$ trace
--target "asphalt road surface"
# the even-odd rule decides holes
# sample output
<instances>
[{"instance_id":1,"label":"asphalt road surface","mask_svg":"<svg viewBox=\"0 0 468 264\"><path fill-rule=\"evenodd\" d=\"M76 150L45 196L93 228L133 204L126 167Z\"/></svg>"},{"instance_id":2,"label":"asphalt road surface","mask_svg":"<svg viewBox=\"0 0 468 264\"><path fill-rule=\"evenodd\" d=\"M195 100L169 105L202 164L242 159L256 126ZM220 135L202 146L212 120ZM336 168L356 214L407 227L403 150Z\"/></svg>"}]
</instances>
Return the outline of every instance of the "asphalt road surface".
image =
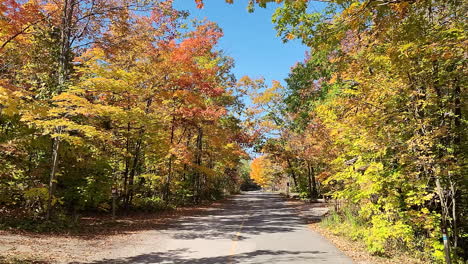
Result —
<instances>
[{"instance_id":1,"label":"asphalt road surface","mask_svg":"<svg viewBox=\"0 0 468 264\"><path fill-rule=\"evenodd\" d=\"M288 206L286 201L276 194L257 192L250 192L237 196L223 207L212 209L207 215L187 217L173 221L166 230L160 230L150 235L158 237L157 242L150 247L141 245L135 248L136 255L102 259L90 263L173 263L196 264L219 264L256 263L260 264L283 263L295 264L304 263L352 263L351 259L347 257L319 234L308 228L306 222L295 210ZM151 248L150 252L142 252Z\"/></svg>"}]
</instances>

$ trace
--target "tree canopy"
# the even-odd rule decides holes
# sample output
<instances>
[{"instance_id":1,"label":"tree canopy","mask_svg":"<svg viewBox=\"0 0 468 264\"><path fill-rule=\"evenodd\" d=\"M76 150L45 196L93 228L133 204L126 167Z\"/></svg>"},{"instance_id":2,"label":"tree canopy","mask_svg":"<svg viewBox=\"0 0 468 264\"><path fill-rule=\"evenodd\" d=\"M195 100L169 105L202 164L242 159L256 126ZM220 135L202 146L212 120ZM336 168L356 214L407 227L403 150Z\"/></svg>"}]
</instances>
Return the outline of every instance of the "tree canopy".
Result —
<instances>
[{"instance_id":1,"label":"tree canopy","mask_svg":"<svg viewBox=\"0 0 468 264\"><path fill-rule=\"evenodd\" d=\"M3 161L0 165L0 203L12 209L18 208L38 218L47 212L47 219L56 215L53 211L110 210L113 194L118 207L125 209L140 208L162 208L179 204L196 203L205 199L212 199L237 190L239 183L238 170L242 159L248 157L239 144L247 144L249 136L244 133L240 119L233 109L240 108L241 104L234 92L236 88L231 72L233 60L215 48L222 33L216 24L208 21L187 22L185 12L173 9L171 1L80 1L76 0L52 1L12 1L0 2L0 42L1 46L0 71L0 154Z\"/></svg>"},{"instance_id":2,"label":"tree canopy","mask_svg":"<svg viewBox=\"0 0 468 264\"><path fill-rule=\"evenodd\" d=\"M293 67L284 83L275 80L270 87L264 79L234 78L232 71L234 61L218 48L223 32L215 23L206 20L189 22L187 12L174 9L171 0L58 0L0 0L0 169L0 219L17 216L41 220L53 220L87 211L157 210L215 199L237 192L248 176L265 189L279 190L288 185L304 199L324 198L334 202L335 208L329 219L335 232L364 241L371 253L383 255L394 250L405 250L431 262L462 262L468 251L468 198L466 72L466 1L420 0L329 0L323 12L312 12L309 0L249 0L249 10L275 2L280 5L271 18L278 35L285 42L298 39L311 50ZM249 164L249 151L258 156ZM205 1L194 0L200 9Z\"/></svg>"}]
</instances>

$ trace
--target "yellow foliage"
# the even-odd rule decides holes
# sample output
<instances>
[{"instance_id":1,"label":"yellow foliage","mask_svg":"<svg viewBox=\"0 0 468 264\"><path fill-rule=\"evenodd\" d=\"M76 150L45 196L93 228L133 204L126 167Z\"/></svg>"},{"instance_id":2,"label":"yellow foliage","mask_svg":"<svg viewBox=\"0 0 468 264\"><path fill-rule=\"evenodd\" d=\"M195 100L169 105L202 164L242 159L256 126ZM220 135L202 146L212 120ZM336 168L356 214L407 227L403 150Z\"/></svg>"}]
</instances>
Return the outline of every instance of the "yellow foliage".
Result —
<instances>
[{"instance_id":1,"label":"yellow foliage","mask_svg":"<svg viewBox=\"0 0 468 264\"><path fill-rule=\"evenodd\" d=\"M271 161L269 160L267 156L261 156L259 157L254 159L251 164L250 178L254 181L259 185L263 187L267 187L268 186L272 183L273 175L273 165Z\"/></svg>"}]
</instances>

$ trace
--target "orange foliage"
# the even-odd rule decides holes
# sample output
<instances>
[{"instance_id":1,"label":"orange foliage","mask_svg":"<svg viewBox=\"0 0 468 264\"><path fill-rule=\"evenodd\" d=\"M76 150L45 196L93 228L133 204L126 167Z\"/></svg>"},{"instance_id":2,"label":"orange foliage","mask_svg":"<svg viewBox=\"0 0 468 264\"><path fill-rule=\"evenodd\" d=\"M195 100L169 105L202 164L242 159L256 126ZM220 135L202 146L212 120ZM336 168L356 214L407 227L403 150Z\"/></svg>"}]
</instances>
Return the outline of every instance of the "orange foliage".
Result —
<instances>
[{"instance_id":1,"label":"orange foliage","mask_svg":"<svg viewBox=\"0 0 468 264\"><path fill-rule=\"evenodd\" d=\"M256 158L252 161L251 166L250 178L256 182L258 184L263 187L264 187L268 186L271 182L272 176L272 166L271 162L268 158L267 156L261 156L257 158Z\"/></svg>"}]
</instances>

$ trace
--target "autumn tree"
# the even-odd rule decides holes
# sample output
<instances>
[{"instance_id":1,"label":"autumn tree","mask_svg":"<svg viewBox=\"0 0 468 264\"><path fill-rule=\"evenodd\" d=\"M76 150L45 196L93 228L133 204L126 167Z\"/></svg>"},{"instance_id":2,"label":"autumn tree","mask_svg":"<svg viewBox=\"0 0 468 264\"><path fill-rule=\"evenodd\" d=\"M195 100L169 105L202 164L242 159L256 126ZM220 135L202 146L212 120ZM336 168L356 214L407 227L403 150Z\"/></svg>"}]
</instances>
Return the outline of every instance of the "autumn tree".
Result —
<instances>
[{"instance_id":1,"label":"autumn tree","mask_svg":"<svg viewBox=\"0 0 468 264\"><path fill-rule=\"evenodd\" d=\"M460 16L463 7L461 3L438 1L343 1L331 1L323 13L310 13L307 1L286 1L273 17L279 35L286 41L297 37L311 48L310 55L292 71L286 85L285 110L294 113L293 118L298 121L291 129L302 132L311 124L321 124L324 128L324 136L336 152L320 151L314 157L325 157L328 176L325 181L333 197L346 200L351 208L358 208L354 213L369 224L364 227L365 232L355 235L365 238L371 252L381 253L391 247L403 247L417 251L416 240L422 238L424 255L433 260L450 262L450 258L463 256L463 248L460 243L466 228L461 220L467 212L463 201L467 190L464 164L466 159L465 105L462 100L465 65L462 45L466 38L463 29L465 25Z\"/></svg>"},{"instance_id":2,"label":"autumn tree","mask_svg":"<svg viewBox=\"0 0 468 264\"><path fill-rule=\"evenodd\" d=\"M240 119L229 110L242 107L233 91L234 83L231 72L233 61L214 48L223 32L213 23L203 20L185 28L187 13L173 9L171 1L130 2L73 0L61 2L24 2L4 1L0 4L1 22L8 21L8 26L1 29L2 52L0 86L1 156L6 162L0 165L0 204L12 210L23 210L26 216L52 218L52 208L76 215L87 210L110 210L113 194L118 208L154 210L221 197L226 193L238 190L240 161L247 156L239 145L248 141L242 130Z\"/></svg>"},{"instance_id":3,"label":"autumn tree","mask_svg":"<svg viewBox=\"0 0 468 264\"><path fill-rule=\"evenodd\" d=\"M279 183L281 179L280 174L282 173L280 167L271 160L268 156L264 155L256 158L252 160L250 167L251 167L250 176L252 180L263 188L273 190L275 190Z\"/></svg>"}]
</instances>

